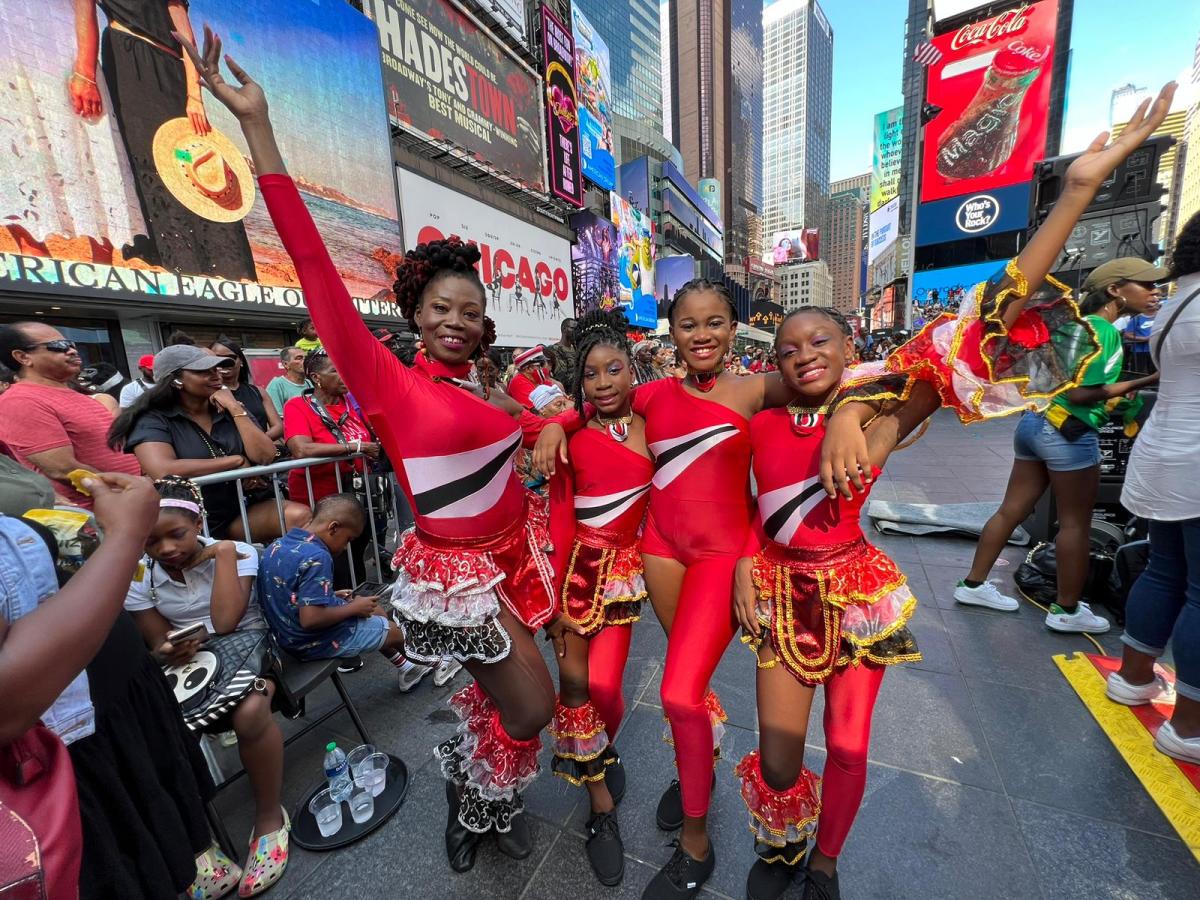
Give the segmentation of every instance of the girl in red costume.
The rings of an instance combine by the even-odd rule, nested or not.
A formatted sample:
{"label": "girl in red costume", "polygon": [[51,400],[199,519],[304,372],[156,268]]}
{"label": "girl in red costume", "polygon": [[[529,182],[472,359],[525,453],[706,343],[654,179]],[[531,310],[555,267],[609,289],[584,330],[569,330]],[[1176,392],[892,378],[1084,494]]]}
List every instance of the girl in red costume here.
{"label": "girl in red costume", "polygon": [[[871,716],[886,666],[921,658],[907,626],[916,604],[904,576],[888,557],[865,541],[859,523],[869,486],[898,442],[943,404],[967,423],[1044,405],[1075,383],[1100,348],[1061,284],[1047,275],[1069,233],[1103,179],[1162,122],[1174,91],[1168,85],[1147,118],[1144,106],[1121,139],[1106,149],[1104,134],[1068,169],[1066,188],[1049,217],[1018,257],[964,302],[958,316],[943,315],[881,363],[844,372],[855,351],[846,321],[832,310],[806,307],[789,314],[775,337],[779,366],[796,399],[790,407],[759,412],[749,423],[758,496],[755,535],[737,569],[736,616],[758,658],[757,694],[760,744],[736,766],[759,856],[747,879],[749,900],[776,900],[800,871],[809,838],[816,831],[815,847],[804,871],[804,900],[838,900],[837,860],[864,795]],[[807,723],[815,686],[824,685],[826,761],[823,786],[803,765]],[[1045,279],[1054,295],[1041,303],[1027,298]]]}
{"label": "girl in red costume", "polygon": [[624,318],[620,313],[594,312],[579,321],[577,336],[576,408],[582,415],[585,400],[594,407],[595,416],[569,440],[570,465],[562,467],[550,483],[551,517],[563,614],[577,629],[567,633],[558,658],[560,696],[551,730],[555,774],[588,788],[592,814],[588,822],[587,855],[597,877],[605,886],[619,884],[624,872],[623,849],[614,806],[624,793],[625,775],[612,743],[624,714],[622,678],[629,651],[632,623],[638,620],[646,593],[638,542],[654,470],[646,444],[645,420],[632,412],[633,367]]}
{"label": "girl in red costume", "polygon": [[[219,72],[220,42],[206,26],[204,56],[181,39],[210,90],[239,119],[251,151],[268,210],[295,265],[322,342],[380,438],[415,514],[416,527],[404,535],[393,562],[398,574],[392,601],[403,622],[407,657],[431,665],[450,655],[464,663],[476,680],[450,701],[462,720],[457,735],[435,748],[447,781],[449,812],[445,841],[451,866],[459,872],[472,867],[480,835],[495,829],[503,852],[521,859],[533,849],[519,794],[538,773],[539,733],[553,716],[554,687],[531,633],[555,617],[546,507],[523,488],[516,476],[513,459],[522,442],[519,406],[500,391],[487,392],[467,381],[472,361],[494,336],[476,269],[479,250],[454,238],[411,249],[397,271],[396,300],[425,345],[409,370],[372,336],[356,310],[283,163],[273,135],[262,90],[228,57],[224,58],[241,86],[228,85]],[[544,421],[531,414],[521,420],[534,432]]]}

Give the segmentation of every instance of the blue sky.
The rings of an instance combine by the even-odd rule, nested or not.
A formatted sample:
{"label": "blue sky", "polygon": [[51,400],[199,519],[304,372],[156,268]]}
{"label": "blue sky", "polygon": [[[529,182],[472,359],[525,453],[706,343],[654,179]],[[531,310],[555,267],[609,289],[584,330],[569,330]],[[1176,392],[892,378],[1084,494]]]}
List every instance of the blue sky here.
{"label": "blue sky", "polygon": [[[1190,73],[1194,47],[1200,34],[1200,4],[1191,0],[1140,0],[1134,6],[1123,0],[1076,0],[1071,45],[1073,50],[1062,153],[1079,151],[1101,130],[1106,129],[1111,88],[1129,82],[1157,90],[1164,82]],[[872,113],[899,105],[904,18],[907,8],[906,0],[824,0],[821,4],[834,30],[833,114],[830,179],[842,178],[870,171]]]}

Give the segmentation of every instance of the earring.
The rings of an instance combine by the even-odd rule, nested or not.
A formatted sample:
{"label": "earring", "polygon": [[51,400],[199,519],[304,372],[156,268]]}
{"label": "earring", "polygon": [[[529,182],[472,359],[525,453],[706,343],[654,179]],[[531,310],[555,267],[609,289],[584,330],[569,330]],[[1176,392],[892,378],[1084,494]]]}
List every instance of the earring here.
{"label": "earring", "polygon": [[181,388],[183,384],[182,380],[178,379],[176,379],[172,382],[173,386]]}

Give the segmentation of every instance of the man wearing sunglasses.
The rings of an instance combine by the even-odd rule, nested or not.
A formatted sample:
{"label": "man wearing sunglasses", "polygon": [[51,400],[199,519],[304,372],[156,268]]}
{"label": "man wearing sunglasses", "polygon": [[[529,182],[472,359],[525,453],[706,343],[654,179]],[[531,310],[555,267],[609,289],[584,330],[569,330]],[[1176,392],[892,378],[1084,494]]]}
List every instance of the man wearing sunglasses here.
{"label": "man wearing sunglasses", "polygon": [[15,371],[17,380],[0,398],[0,441],[16,461],[54,481],[57,493],[73,504],[90,509],[92,498],[75,490],[66,476],[78,469],[141,475],[136,457],[108,449],[105,436],[112,423],[112,414],[94,398],[75,391],[74,386],[83,364],[74,344],[53,327],[38,321],[0,325],[0,363]]}

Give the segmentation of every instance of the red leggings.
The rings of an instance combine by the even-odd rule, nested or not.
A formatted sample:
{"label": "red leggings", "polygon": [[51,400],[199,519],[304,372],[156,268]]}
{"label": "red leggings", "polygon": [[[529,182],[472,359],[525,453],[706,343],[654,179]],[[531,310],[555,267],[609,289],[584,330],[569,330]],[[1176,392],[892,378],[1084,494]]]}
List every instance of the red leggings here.
{"label": "red leggings", "polygon": [[695,561],[687,566],[671,628],[661,689],[661,698],[670,726],[675,747],[684,814],[690,817],[704,816],[708,811],[713,773],[713,734],[710,716],[704,701],[712,674],[737,630],[731,600],[736,556],[720,556]]}
{"label": "red leggings", "polygon": [[630,646],[632,628],[630,624],[607,625],[588,641],[588,689],[590,699],[603,722],[610,742],[614,741],[625,711],[622,681]]}
{"label": "red leggings", "polygon": [[[850,665],[833,674],[824,684],[825,706],[823,722],[827,755],[821,791],[821,809],[817,825],[816,847],[825,855],[832,858],[840,854],[861,803],[865,788],[871,719],[885,669],[871,664]],[[802,768],[805,733],[760,736],[762,776],[770,788],[782,792],[796,784]]]}

